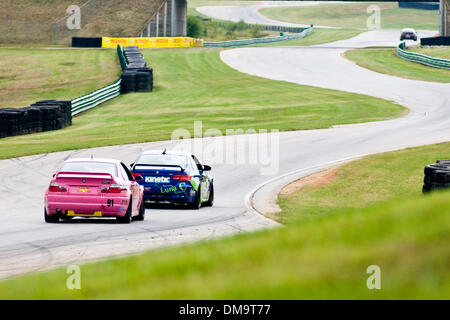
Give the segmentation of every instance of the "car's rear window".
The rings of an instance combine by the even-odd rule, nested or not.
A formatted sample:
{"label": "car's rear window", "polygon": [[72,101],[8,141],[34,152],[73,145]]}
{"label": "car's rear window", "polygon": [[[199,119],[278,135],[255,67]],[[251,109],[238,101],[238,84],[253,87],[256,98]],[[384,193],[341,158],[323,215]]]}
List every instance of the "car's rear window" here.
{"label": "car's rear window", "polygon": [[75,161],[73,162],[68,162],[63,165],[60,171],[65,172],[88,173],[106,173],[110,174],[115,177],[117,176],[117,169],[115,164],[111,163],[102,162],[82,161]]}
{"label": "car's rear window", "polygon": [[167,165],[177,165],[186,168],[186,157],[185,155],[159,154],[145,154],[140,157],[136,163],[137,164],[158,165],[162,166]]}

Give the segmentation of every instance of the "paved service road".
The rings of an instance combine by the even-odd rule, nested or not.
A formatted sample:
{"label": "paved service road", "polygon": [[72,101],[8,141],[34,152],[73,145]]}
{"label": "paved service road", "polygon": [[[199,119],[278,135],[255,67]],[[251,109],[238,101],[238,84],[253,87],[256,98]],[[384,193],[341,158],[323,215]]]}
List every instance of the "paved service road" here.
{"label": "paved service road", "polygon": [[[106,147],[84,150],[55,153],[0,161],[0,201],[1,205],[0,244],[0,277],[109,256],[136,252],[146,249],[226,235],[276,225],[275,223],[247,209],[245,197],[257,187],[272,178],[305,168],[304,174],[337,161],[363,155],[450,140],[450,84],[436,83],[408,80],[375,73],[359,67],[342,57],[342,53],[349,47],[390,44],[396,40],[399,32],[387,31],[373,31],[348,40],[322,46],[311,47],[267,48],[263,47],[226,50],[222,52],[222,60],[232,67],[243,72],[267,78],[370,95],[396,101],[408,107],[411,111],[406,117],[382,122],[344,126],[328,129],[279,133],[279,147],[274,149],[274,163],[279,164],[279,170],[268,175],[261,175],[261,164],[242,165],[231,159],[224,164],[205,155],[203,161],[214,166],[216,205],[211,208],[203,208],[199,211],[171,208],[151,208],[146,211],[147,216],[145,222],[135,222],[130,225],[120,225],[108,220],[101,221],[89,220],[57,224],[45,224],[43,220],[43,195],[52,174],[63,160],[70,157],[113,157],[131,163],[140,151],[152,148],[175,148],[174,142],[163,142]],[[239,137],[221,137],[198,140],[206,148],[233,143],[235,138],[250,144],[253,136],[244,135]],[[184,140],[186,146],[191,140]]]}

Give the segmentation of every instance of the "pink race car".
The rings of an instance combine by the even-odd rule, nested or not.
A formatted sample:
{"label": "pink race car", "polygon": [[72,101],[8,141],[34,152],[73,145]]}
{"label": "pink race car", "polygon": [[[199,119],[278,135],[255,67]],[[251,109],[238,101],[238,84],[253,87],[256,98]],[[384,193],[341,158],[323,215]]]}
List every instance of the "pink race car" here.
{"label": "pink race car", "polygon": [[44,203],[44,218],[47,223],[57,223],[61,219],[70,219],[74,217],[116,217],[118,222],[129,223],[133,220],[144,221],[145,211],[143,196],[143,187],[136,182],[142,177],[134,177],[121,161],[107,159],[72,159],[64,162],[60,169],[55,173],[45,194]]}

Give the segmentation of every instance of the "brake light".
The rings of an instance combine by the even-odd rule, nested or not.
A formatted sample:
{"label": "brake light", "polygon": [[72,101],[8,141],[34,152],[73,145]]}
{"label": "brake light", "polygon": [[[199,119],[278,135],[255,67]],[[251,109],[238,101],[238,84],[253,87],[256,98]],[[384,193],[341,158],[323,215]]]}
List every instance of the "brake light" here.
{"label": "brake light", "polygon": [[189,181],[191,180],[191,176],[184,174],[180,174],[182,175],[174,175],[173,178],[174,180],[185,181]]}
{"label": "brake light", "polygon": [[139,177],[140,177],[142,181],[143,177],[141,174],[137,173],[132,173],[132,174],[134,178]]}
{"label": "brake light", "polygon": [[122,191],[121,187],[117,184],[111,184],[110,186],[102,189],[102,192],[105,193],[120,193]]}
{"label": "brake light", "polygon": [[67,190],[64,186],[60,186],[57,182],[52,182],[49,187],[49,191],[52,192],[66,192]]}

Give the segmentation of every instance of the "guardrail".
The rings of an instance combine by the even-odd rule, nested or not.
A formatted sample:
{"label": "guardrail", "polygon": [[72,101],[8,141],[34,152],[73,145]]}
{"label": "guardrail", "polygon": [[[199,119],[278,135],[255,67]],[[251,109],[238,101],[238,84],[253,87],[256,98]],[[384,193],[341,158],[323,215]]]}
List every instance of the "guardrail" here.
{"label": "guardrail", "polygon": [[[72,116],[92,108],[100,104],[116,97],[123,93],[134,92],[148,92],[153,90],[153,70],[147,67],[144,59],[142,55],[136,47],[126,47],[125,50],[121,45],[117,45],[117,53],[123,74],[117,81],[107,86],[75,99],[71,101],[72,105]],[[136,67],[136,63],[141,66]],[[124,51],[128,48],[130,51]],[[128,69],[130,66],[131,70]]]}
{"label": "guardrail", "polygon": [[121,45],[118,45],[117,48],[117,52],[119,59],[120,64],[123,72],[124,69],[125,70],[128,64],[126,60],[126,58],[123,49]]}
{"label": "guardrail", "polygon": [[121,83],[122,79],[121,78],[109,85],[100,89],[94,91],[88,94],[75,99],[71,101],[72,105],[72,117],[79,113],[90,109],[100,104],[116,97],[120,95],[121,87]]}
{"label": "guardrail", "polygon": [[210,42],[204,41],[204,47],[233,47],[251,45],[258,44],[262,44],[286,41],[291,40],[295,40],[303,38],[307,36],[313,32],[313,26],[305,29],[302,32],[294,34],[290,34],[282,36],[272,37],[261,38],[257,38],[241,40],[235,40],[216,42]]}
{"label": "guardrail", "polygon": [[[306,28],[302,27],[280,26],[274,25],[258,24],[254,24],[244,23],[246,29],[259,28],[257,29],[268,31],[276,31],[294,33],[299,33],[301,32]],[[231,22],[227,22],[213,21],[220,27],[226,27],[226,25]],[[205,20],[212,21],[212,19],[206,19],[202,18],[205,22]]]}
{"label": "guardrail", "polygon": [[[71,101],[72,107],[72,116],[75,116],[77,114],[90,109],[100,104],[116,97],[121,94],[121,89],[122,77],[116,81],[109,85],[77,98]],[[122,70],[122,71],[126,69],[128,64],[123,50],[122,46],[118,45],[117,48],[117,53]]]}
{"label": "guardrail", "polygon": [[405,60],[406,60],[418,63],[437,68],[446,69],[450,69],[450,60],[442,59],[433,57],[418,53],[412,52],[405,50],[406,46],[405,42],[401,42],[397,48],[397,56]]}
{"label": "guardrail", "polygon": [[263,30],[268,31],[276,31],[292,33],[300,33],[306,28],[302,27],[298,27],[282,26],[271,25],[259,24],[250,24],[251,27],[256,27]]}

